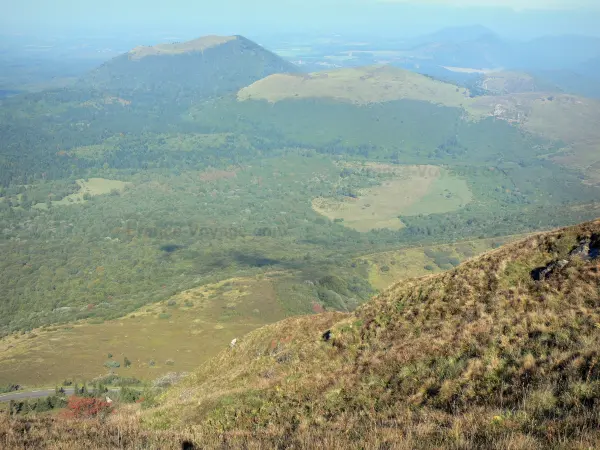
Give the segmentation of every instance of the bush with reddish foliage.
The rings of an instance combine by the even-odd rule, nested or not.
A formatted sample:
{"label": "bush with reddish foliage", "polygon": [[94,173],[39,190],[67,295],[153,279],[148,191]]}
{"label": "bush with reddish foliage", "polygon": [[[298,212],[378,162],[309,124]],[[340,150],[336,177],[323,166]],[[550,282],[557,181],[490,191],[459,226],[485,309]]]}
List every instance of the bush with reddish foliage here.
{"label": "bush with reddish foliage", "polygon": [[325,312],[325,310],[322,305],[321,305],[317,303],[313,303],[312,308],[313,312],[316,314],[320,314]]}
{"label": "bush with reddish foliage", "polygon": [[68,400],[67,409],[64,416],[71,418],[88,418],[107,415],[113,410],[111,404],[104,400],[99,398],[71,396]]}

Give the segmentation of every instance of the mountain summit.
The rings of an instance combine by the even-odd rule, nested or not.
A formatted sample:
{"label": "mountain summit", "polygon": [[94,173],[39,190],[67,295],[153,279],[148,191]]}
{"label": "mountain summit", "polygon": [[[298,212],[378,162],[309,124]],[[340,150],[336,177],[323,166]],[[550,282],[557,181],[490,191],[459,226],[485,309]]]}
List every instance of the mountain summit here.
{"label": "mountain summit", "polygon": [[145,57],[152,56],[179,55],[187,53],[202,52],[207,49],[217,47],[237,39],[235,36],[221,36],[211,35],[198,38],[190,41],[182,42],[176,42],[168,44],[160,44],[153,46],[140,46],[136,47],[126,54],[131,58],[129,59],[139,60]]}
{"label": "mountain summit", "polygon": [[297,67],[255,43],[241,36],[207,36],[181,43],[159,44],[154,46],[139,46],[126,53],[116,57],[89,73],[81,80],[84,85],[96,89],[123,94],[141,93],[148,92],[178,96],[184,93],[196,97],[205,97],[234,92],[258,80],[275,73],[294,73],[300,71]]}

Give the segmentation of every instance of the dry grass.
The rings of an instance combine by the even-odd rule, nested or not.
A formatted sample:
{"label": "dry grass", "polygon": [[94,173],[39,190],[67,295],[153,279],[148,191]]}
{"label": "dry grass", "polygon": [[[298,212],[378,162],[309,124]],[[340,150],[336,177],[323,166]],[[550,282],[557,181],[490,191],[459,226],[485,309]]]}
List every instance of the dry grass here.
{"label": "dry grass", "polygon": [[202,52],[207,49],[221,45],[236,39],[238,39],[234,36],[216,36],[212,35],[185,42],[168,44],[160,44],[153,46],[140,46],[135,48],[128,53],[130,59],[137,60],[149,56],[173,55],[194,52]]}
{"label": "dry grass", "polygon": [[373,103],[405,99],[428,101],[445,106],[458,107],[471,102],[468,91],[446,83],[440,82],[416,73],[386,66],[375,66],[362,68],[348,68],[302,75],[275,74],[258,81],[238,92],[238,100],[266,100],[273,103],[281,100],[299,98],[329,98],[363,105]]}
{"label": "dry grass", "polygon": [[482,82],[482,87],[491,93],[498,94],[509,94],[527,92],[533,92],[537,90],[534,77],[526,73],[505,71],[498,71],[496,72],[487,72]]}
{"label": "dry grass", "polygon": [[385,289],[397,282],[441,272],[449,268],[438,266],[435,259],[432,255],[443,254],[461,262],[491,250],[501,245],[524,237],[522,236],[509,236],[489,239],[481,239],[458,242],[451,244],[425,247],[421,246],[363,256],[355,259],[358,264],[369,264],[369,281],[374,288],[381,290]]}
{"label": "dry grass", "polygon": [[104,105],[119,104],[124,107],[131,105],[132,101],[124,99],[120,97],[110,96],[106,96],[101,100],[93,101],[92,99],[81,104],[82,107],[88,107],[98,109],[102,109]]}
{"label": "dry grass", "polygon": [[[340,436],[354,436],[355,444],[389,425],[400,428],[404,435],[425,435],[423,447],[481,447],[546,448],[564,443],[577,448],[577,443],[598,440],[600,372],[599,356],[600,298],[598,290],[600,271],[595,261],[576,260],[544,282],[535,282],[529,273],[535,268],[566,256],[583,237],[600,232],[600,221],[579,227],[534,236],[483,255],[445,273],[398,283],[350,316],[293,319],[255,331],[243,339],[238,348],[209,363],[163,398],[160,406],[144,415],[145,423],[154,428],[180,428],[200,426],[222,432],[258,429],[286,430],[292,436],[301,436],[304,430],[337,430]],[[329,328],[332,337],[326,343],[320,336]]]}
{"label": "dry grass", "polygon": [[[187,448],[202,449],[271,449],[275,448],[344,450],[353,448],[369,450],[391,449],[404,450],[449,448],[460,449],[501,449],[522,450],[545,449],[535,439],[516,432],[500,433],[510,419],[487,420],[486,411],[476,408],[468,414],[458,417],[431,414],[427,415],[406,412],[401,419],[381,423],[373,422],[366,433],[358,439],[349,428],[345,434],[338,427],[299,427],[295,432],[289,427],[218,433],[196,427],[183,430],[147,430],[141,425],[139,408],[128,406],[106,420],[59,420],[49,417],[9,418],[5,415],[0,418],[0,445],[3,449],[78,450],[84,447],[91,450],[136,449],[162,450]],[[557,448],[591,449],[596,447],[598,434],[591,430],[584,435],[572,440],[570,445],[557,446]],[[488,445],[481,445],[481,435],[485,432],[489,433],[489,439],[483,439]],[[184,447],[185,443],[194,447]]]}
{"label": "dry grass", "polygon": [[[223,352],[159,398],[157,406],[130,415],[123,448],[158,448],[171,438],[176,446],[184,438],[208,448],[482,448],[540,449],[545,448],[595,448],[600,440],[600,267],[597,259],[587,260],[569,255],[584,238],[600,236],[600,221],[530,237],[475,258],[446,273],[398,283],[352,314],[330,313],[309,317],[291,318],[257,330],[239,340],[235,348]],[[47,435],[46,448],[65,448],[78,432],[91,448],[109,448],[119,423],[78,428],[59,422],[29,426],[33,431],[19,433],[24,421],[13,423],[7,420],[0,424],[0,438],[15,448],[39,433]],[[542,281],[533,280],[531,270],[565,258],[571,262]]]}
{"label": "dry grass", "polygon": [[[78,192],[69,195],[58,201],[52,201],[52,206],[66,206],[76,204],[81,204],[86,202],[85,195],[94,196],[103,195],[115,192],[123,192],[131,183],[118,180],[112,180],[101,178],[91,178],[87,179],[80,179],[76,181],[80,188]],[[39,209],[46,209],[47,205],[44,203],[37,203],[32,207]],[[93,148],[97,146],[89,146]]]}
{"label": "dry grass", "polygon": [[[231,340],[264,325],[282,319],[285,315],[274,290],[271,280],[268,276],[261,280],[253,278],[235,278],[185,291],[163,302],[145,306],[126,317],[96,324],[86,321],[66,326],[56,326],[38,329],[27,335],[12,335],[0,340],[0,384],[15,383],[32,386],[53,385],[67,379],[89,380],[106,373],[107,369],[103,365],[109,352],[122,366],[116,370],[120,375],[136,377],[142,379],[153,379],[167,372],[193,370],[228,346]],[[125,355],[133,363],[127,370],[123,366]],[[175,361],[174,366],[166,365],[168,358]],[[148,365],[151,360],[156,361],[154,366]]]}

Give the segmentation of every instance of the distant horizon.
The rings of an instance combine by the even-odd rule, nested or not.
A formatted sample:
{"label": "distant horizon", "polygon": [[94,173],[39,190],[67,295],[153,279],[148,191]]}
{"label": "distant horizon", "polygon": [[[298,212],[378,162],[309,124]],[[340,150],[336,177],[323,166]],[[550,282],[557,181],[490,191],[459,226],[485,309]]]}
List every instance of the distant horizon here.
{"label": "distant horizon", "polygon": [[[506,6],[517,4],[512,0],[493,0],[493,6],[473,6],[473,1],[433,1],[414,3],[398,0],[321,0],[292,0],[282,4],[273,0],[259,0],[251,3],[238,0],[225,0],[217,4],[199,4],[186,0],[175,0],[168,5],[138,0],[119,2],[108,0],[100,4],[83,0],[75,4],[66,0],[57,0],[48,4],[39,0],[26,0],[6,5],[0,24],[4,36],[55,37],[62,38],[105,35],[114,36],[174,34],[189,37],[209,34],[255,36],[301,33],[307,35],[338,33],[342,34],[351,33],[399,38],[427,34],[446,27],[482,25],[505,37],[529,39],[546,35],[558,35],[573,34],[589,36],[600,36],[600,10],[596,1],[586,0],[571,8],[562,0],[552,2],[533,0],[520,2],[522,9]],[[555,6],[545,9],[534,9],[542,3]],[[558,10],[557,5],[566,5]]]}
{"label": "distant horizon", "polygon": [[110,42],[122,39],[120,50],[131,49],[137,46],[152,46],[172,42],[183,42],[193,40],[212,35],[223,36],[241,36],[266,46],[272,46],[276,44],[274,40],[278,38],[288,39],[292,37],[300,38],[321,38],[328,36],[333,38],[374,40],[385,39],[413,39],[453,29],[464,29],[480,27],[488,30],[504,40],[515,42],[526,42],[545,37],[569,37],[600,38],[600,34],[591,34],[582,32],[560,33],[552,33],[552,30],[545,34],[533,37],[521,38],[504,34],[491,27],[477,23],[473,24],[445,26],[418,34],[410,35],[393,35],[389,36],[379,33],[353,32],[328,32],[308,31],[304,32],[290,31],[247,33],[236,32],[230,33],[221,33],[214,31],[199,32],[194,34],[193,30],[154,30],[125,32],[122,30],[113,32],[88,30],[82,35],[76,34],[69,36],[59,34],[38,36],[34,34],[10,32],[0,33],[0,45],[3,38],[12,40],[29,42],[28,46],[35,47],[35,41],[44,42],[53,41],[59,46],[62,40],[68,41],[72,39],[87,39]]}

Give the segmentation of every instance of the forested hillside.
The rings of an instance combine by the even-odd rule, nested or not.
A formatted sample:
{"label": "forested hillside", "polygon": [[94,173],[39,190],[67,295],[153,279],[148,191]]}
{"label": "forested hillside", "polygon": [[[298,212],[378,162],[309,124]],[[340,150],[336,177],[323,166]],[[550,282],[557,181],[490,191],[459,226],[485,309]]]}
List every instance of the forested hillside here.
{"label": "forested hillside", "polygon": [[[120,317],[147,304],[167,299],[183,290],[236,276],[254,276],[274,270],[288,271],[294,282],[279,288],[278,300],[287,314],[310,313],[316,309],[351,310],[373,293],[366,268],[356,263],[357,256],[421,245],[517,234],[569,224],[597,216],[599,190],[574,167],[553,162],[566,155],[564,144],[553,135],[535,134],[503,117],[481,112],[460,87],[392,70],[380,85],[361,82],[362,71],[354,71],[355,79],[331,76],[336,92],[359,93],[368,101],[355,102],[324,96],[285,97],[274,103],[258,99],[239,100],[246,87],[264,75],[296,69],[241,37],[137,49],[108,63],[71,88],[17,96],[2,100],[0,113],[2,139],[0,157],[0,265],[0,331],[5,334],[78,319],[101,321]],[[416,99],[407,95],[414,88],[419,91]],[[334,284],[327,283],[328,275],[337,277]]]}
{"label": "forested hillside", "polygon": [[200,97],[216,96],[235,91],[273,73],[297,73],[299,69],[251,41],[241,36],[222,37],[208,36],[193,41],[182,43],[164,44],[152,47],[138,47],[127,53],[113,59],[92,71],[81,80],[81,88],[99,90],[117,95],[123,94],[144,95],[152,97],[169,96],[171,101],[192,101]]}

